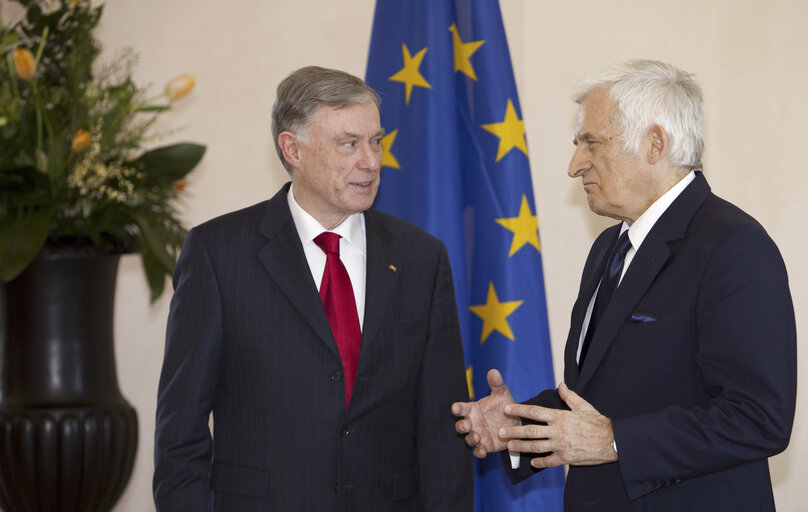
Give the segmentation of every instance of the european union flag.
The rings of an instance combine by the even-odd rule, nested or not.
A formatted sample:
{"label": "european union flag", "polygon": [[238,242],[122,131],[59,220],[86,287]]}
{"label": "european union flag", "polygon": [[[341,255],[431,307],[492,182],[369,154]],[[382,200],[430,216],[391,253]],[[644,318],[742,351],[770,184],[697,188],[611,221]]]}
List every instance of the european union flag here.
{"label": "european union flag", "polygon": [[[382,96],[381,120],[387,132],[383,141],[382,180],[375,206],[423,227],[446,244],[451,258],[466,359],[469,389],[475,399],[489,394],[485,373],[493,367],[500,370],[518,402],[554,385],[540,246],[524,127],[498,2],[494,0],[377,0],[366,79]],[[498,456],[490,456],[476,465],[475,502],[476,511],[562,510],[563,469],[549,469],[514,487],[509,483]]]}

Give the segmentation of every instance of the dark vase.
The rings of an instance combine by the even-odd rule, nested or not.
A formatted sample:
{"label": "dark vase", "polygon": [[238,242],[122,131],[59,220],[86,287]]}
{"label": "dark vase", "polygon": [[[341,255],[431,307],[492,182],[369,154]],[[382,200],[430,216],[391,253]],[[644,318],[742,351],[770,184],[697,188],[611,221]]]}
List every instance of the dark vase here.
{"label": "dark vase", "polygon": [[113,343],[113,305],[119,255],[103,254],[91,247],[72,247],[44,250],[20,276],[5,285],[0,310],[0,417],[0,506],[8,512],[27,511],[108,511],[120,497],[131,475],[137,443],[137,415],[121,394],[118,386]]}

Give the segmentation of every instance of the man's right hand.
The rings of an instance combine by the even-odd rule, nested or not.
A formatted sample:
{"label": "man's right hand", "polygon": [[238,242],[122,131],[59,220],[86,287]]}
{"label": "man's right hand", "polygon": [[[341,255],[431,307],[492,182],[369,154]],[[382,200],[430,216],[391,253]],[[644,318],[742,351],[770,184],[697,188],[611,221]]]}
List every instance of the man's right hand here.
{"label": "man's right hand", "polygon": [[490,395],[475,402],[456,402],[452,404],[451,410],[454,415],[463,418],[456,422],[456,431],[461,434],[466,434],[465,438],[467,445],[475,447],[473,454],[479,458],[483,458],[489,453],[501,451],[507,448],[507,440],[499,439],[498,432],[501,427],[518,426],[522,422],[517,418],[505,415],[504,410],[505,405],[514,403],[512,396],[501,375],[495,368],[487,373],[487,380],[491,390]]}

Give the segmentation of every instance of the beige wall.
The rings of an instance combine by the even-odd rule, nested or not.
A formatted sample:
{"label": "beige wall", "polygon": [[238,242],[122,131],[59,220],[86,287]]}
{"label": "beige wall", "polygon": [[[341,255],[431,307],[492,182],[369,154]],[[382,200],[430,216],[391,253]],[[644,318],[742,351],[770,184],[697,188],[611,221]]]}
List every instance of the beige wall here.
{"label": "beige wall", "polygon": [[[667,60],[697,74],[706,90],[705,173],[716,192],[759,218],[779,246],[789,269],[799,331],[804,333],[808,307],[808,273],[800,264],[808,259],[808,248],[798,209],[808,181],[799,124],[808,114],[805,93],[797,87],[808,82],[808,67],[803,53],[808,41],[803,25],[808,16],[808,6],[799,0],[681,0],[675,3],[640,0],[501,0],[526,124],[543,251],[556,376],[561,374],[562,348],[584,258],[595,235],[610,222],[588,212],[579,183],[565,176],[577,108],[569,99],[572,86],[583,73],[599,64],[639,57]],[[326,0],[290,2],[251,0],[225,3],[208,0],[119,0],[107,2],[99,33],[109,59],[123,46],[133,46],[141,57],[136,74],[139,83],[152,83],[156,91],[173,75],[187,71],[197,76],[197,89],[163,120],[164,128],[183,127],[166,140],[196,140],[208,145],[208,155],[189,181],[185,215],[189,225],[269,197],[287,179],[274,153],[269,132],[269,115],[276,83],[293,69],[310,63],[339,68],[363,76],[375,0]],[[141,436],[134,475],[115,512],[152,511],[151,483],[155,396],[163,348],[169,294],[151,306],[137,257],[127,256],[122,262],[116,306],[116,344],[122,390],[139,412]],[[779,511],[804,510],[808,466],[801,464],[808,456],[808,401],[802,392],[790,448],[770,461]],[[808,370],[808,357],[800,353],[800,370]]]}

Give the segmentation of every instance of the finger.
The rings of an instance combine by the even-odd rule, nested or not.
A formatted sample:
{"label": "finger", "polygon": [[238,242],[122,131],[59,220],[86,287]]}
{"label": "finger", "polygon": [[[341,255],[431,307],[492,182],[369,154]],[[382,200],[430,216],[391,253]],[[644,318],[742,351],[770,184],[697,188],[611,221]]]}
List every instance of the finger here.
{"label": "finger", "polygon": [[467,445],[473,447],[480,444],[480,438],[479,434],[475,432],[472,432],[467,435],[464,438]]}
{"label": "finger", "polygon": [[505,406],[504,411],[507,415],[519,417],[536,421],[541,421],[549,424],[555,420],[556,414],[555,410],[537,406],[513,403]]}
{"label": "finger", "polygon": [[547,456],[538,457],[531,459],[530,463],[532,467],[540,469],[545,468],[556,467],[565,464],[557,454],[551,454]]}
{"label": "finger", "polygon": [[505,386],[503,377],[497,369],[491,369],[487,374],[487,381],[492,392],[493,393],[500,388]]}
{"label": "finger", "polygon": [[459,417],[464,416],[469,416],[472,408],[472,404],[465,402],[454,402],[451,407],[452,414]]}
{"label": "finger", "polygon": [[487,455],[487,451],[483,448],[478,446],[478,447],[474,449],[472,453],[476,457],[481,459],[486,457]]}
{"label": "finger", "polygon": [[456,432],[460,434],[466,434],[472,431],[473,427],[472,421],[468,419],[464,418],[465,419],[458,420],[455,424]]}
{"label": "finger", "polygon": [[471,420],[464,418],[465,419],[458,420],[455,425],[457,433],[462,434],[466,434],[472,432],[473,428],[473,424]]}
{"label": "finger", "polygon": [[515,452],[526,453],[541,453],[552,452],[554,447],[551,441],[547,440],[529,440],[517,439],[508,441],[508,450]]}
{"label": "finger", "polygon": [[503,427],[499,429],[498,434],[499,438],[504,439],[544,439],[550,437],[549,427],[542,425],[529,424],[525,425],[508,427]]}
{"label": "finger", "polygon": [[576,393],[568,388],[565,383],[561,382],[558,389],[559,395],[570,408],[572,410],[595,410],[594,407]]}

